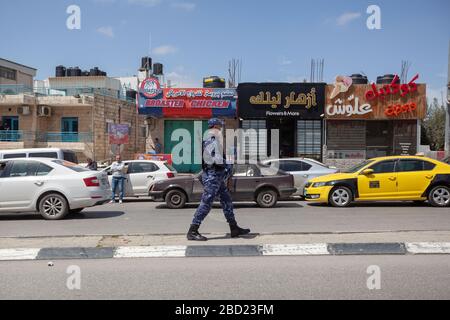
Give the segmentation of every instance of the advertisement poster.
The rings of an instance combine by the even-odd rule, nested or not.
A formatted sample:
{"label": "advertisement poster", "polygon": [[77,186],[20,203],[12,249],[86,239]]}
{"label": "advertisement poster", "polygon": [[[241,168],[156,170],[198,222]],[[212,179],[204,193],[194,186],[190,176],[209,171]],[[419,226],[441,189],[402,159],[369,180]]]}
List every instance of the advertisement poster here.
{"label": "advertisement poster", "polygon": [[109,143],[115,145],[119,145],[128,144],[129,142],[129,125],[123,124],[110,124],[109,127]]}

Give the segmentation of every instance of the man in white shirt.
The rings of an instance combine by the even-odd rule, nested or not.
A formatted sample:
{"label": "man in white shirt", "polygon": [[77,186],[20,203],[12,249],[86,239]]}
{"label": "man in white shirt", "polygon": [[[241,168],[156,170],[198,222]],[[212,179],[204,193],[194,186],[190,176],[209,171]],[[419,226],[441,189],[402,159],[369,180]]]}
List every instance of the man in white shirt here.
{"label": "man in white shirt", "polygon": [[117,187],[119,187],[119,203],[121,204],[123,203],[124,193],[124,184],[126,177],[125,168],[125,164],[123,163],[120,155],[116,155],[116,161],[111,165],[112,181],[112,198],[110,203],[115,203],[116,191]]}

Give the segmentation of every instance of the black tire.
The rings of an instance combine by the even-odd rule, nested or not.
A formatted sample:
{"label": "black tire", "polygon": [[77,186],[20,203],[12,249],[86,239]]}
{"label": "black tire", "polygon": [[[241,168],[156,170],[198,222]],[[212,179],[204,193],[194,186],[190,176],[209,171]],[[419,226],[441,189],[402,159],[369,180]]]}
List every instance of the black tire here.
{"label": "black tire", "polygon": [[258,192],[256,198],[256,203],[262,208],[271,208],[275,206],[277,204],[278,200],[278,195],[276,191],[272,189],[263,189],[259,191]]}
{"label": "black tire", "polygon": [[172,209],[180,209],[184,207],[186,203],[187,199],[187,198],[184,192],[180,190],[172,190],[167,193],[165,197],[165,201],[168,207]]}
{"label": "black tire", "polygon": [[342,186],[337,186],[330,191],[329,198],[329,204],[334,207],[338,207],[342,208],[347,207],[352,203],[353,199],[353,193],[349,188]]}
{"label": "black tire", "polygon": [[449,207],[450,205],[450,188],[446,186],[434,186],[430,191],[428,195],[428,200],[430,204],[434,207]]}
{"label": "black tire", "polygon": [[66,199],[60,194],[56,193],[49,193],[42,198],[39,203],[38,208],[40,213],[44,219],[49,220],[60,220],[67,216],[69,212],[69,206]]}
{"label": "black tire", "polygon": [[69,210],[69,214],[77,214],[81,213],[84,209],[85,208],[81,208],[77,209],[73,209]]}

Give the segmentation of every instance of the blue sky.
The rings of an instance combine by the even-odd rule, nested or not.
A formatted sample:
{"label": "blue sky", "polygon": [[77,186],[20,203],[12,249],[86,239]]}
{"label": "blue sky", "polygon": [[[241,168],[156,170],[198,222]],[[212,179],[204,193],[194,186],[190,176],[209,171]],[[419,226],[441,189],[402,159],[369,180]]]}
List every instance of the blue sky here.
{"label": "blue sky", "polygon": [[[39,69],[37,79],[44,79],[53,75],[55,65],[78,66],[86,69],[97,66],[114,76],[135,75],[141,58],[150,51],[154,61],[164,63],[166,76],[179,86],[199,86],[204,75],[227,76],[228,61],[233,57],[243,59],[242,81],[280,81],[295,82],[309,77],[310,58],[325,58],[324,80],[331,83],[337,74],[366,73],[372,81],[379,75],[400,72],[401,60],[409,60],[412,64],[409,75],[420,73],[422,82],[427,82],[430,96],[439,96],[446,84],[450,33],[450,0],[316,0],[312,1],[292,0],[53,0],[31,1],[27,0],[0,0],[1,24],[0,56]],[[381,30],[368,30],[366,8],[374,3],[381,8]],[[67,7],[74,4],[81,8],[81,30],[66,29]]]}

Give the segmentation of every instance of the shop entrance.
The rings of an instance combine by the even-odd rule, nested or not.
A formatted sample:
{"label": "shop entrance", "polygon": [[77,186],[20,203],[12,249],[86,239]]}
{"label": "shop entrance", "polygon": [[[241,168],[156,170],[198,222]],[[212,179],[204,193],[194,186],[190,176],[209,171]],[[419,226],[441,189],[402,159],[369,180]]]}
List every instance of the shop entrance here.
{"label": "shop entrance", "polygon": [[[173,167],[180,173],[198,173],[201,169],[201,163],[195,163],[195,152],[199,152],[201,161],[201,148],[203,135],[208,129],[207,121],[193,120],[166,120],[164,123],[164,148],[165,154],[178,154],[184,159],[191,159],[182,163],[173,163]],[[173,133],[178,129],[188,130],[190,141],[185,141],[184,137]],[[201,123],[201,126],[195,126],[195,122]],[[193,148],[196,143],[200,149]],[[184,132],[180,131],[178,132],[181,134]]]}
{"label": "shop entrance", "polygon": [[[272,119],[267,121],[267,129],[279,129],[279,144],[280,158],[295,157],[296,153],[296,123],[295,119]],[[270,141],[270,134],[269,137],[269,145],[275,142]]]}
{"label": "shop entrance", "polygon": [[366,157],[370,159],[376,157],[388,156],[392,155],[393,151],[393,121],[367,121],[366,126]]}

